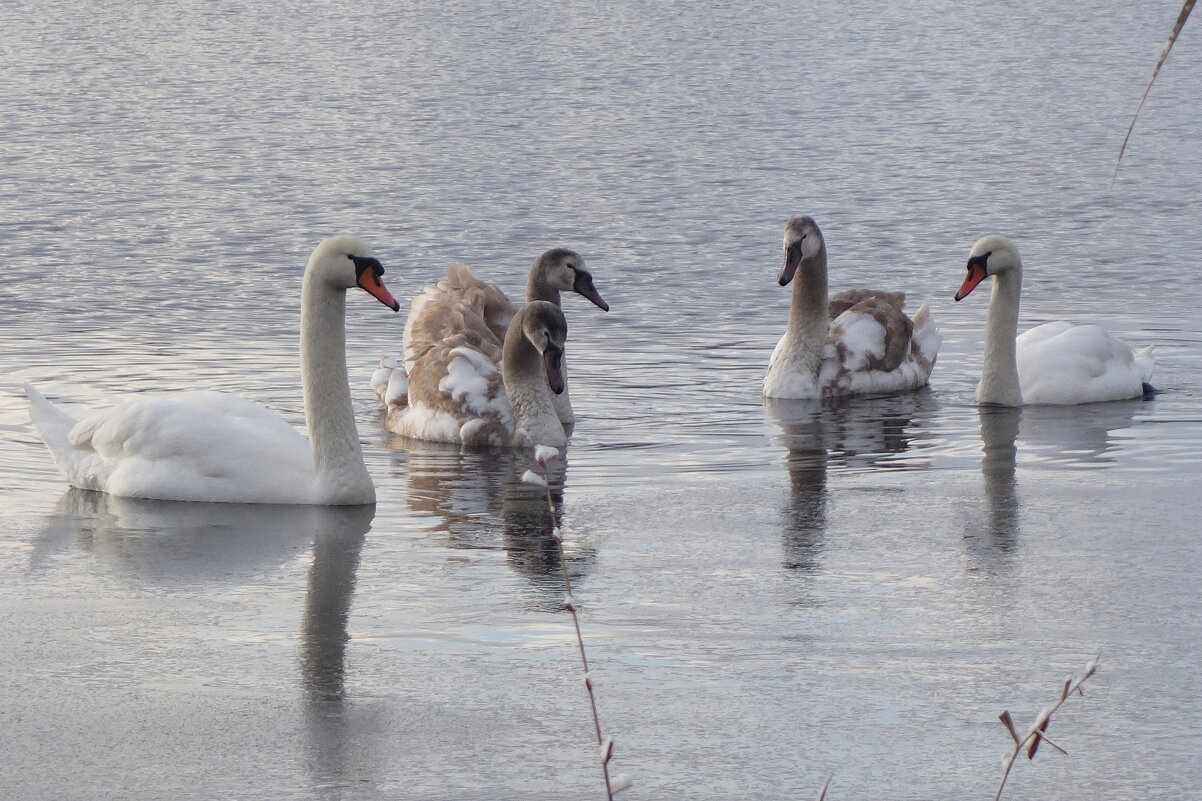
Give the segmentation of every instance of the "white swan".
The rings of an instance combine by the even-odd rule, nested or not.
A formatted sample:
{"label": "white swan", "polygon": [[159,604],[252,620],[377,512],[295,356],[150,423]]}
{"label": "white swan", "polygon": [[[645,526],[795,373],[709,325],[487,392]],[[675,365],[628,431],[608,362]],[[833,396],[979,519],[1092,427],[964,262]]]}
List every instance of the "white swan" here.
{"label": "white swan", "polygon": [[353,413],[345,356],[345,291],[357,285],[397,312],[400,306],[380,280],[384,270],[361,239],[344,235],[323,240],[309,257],[303,281],[300,348],[305,407],[311,442],[278,416],[255,403],[231,394],[199,391],[135,397],[109,409],[94,412],[77,421],[50,403],[33,387],[26,384],[32,419],[71,486],[127,497],[208,502],[344,505],[375,503],[375,490],[363,460]]}
{"label": "white swan", "polygon": [[783,286],[794,280],[790,318],[786,331],[773,352],[762,389],[765,397],[798,399],[910,390],[925,386],[933,369],[942,338],[931,319],[925,303],[911,320],[902,311],[905,293],[858,289],[845,291],[828,299],[826,247],[820,229],[811,217],[795,217],[787,223],[784,237],[785,263],[778,281]]}
{"label": "white swan", "polygon": [[565,390],[561,364],[568,326],[559,307],[547,301],[533,301],[520,308],[508,326],[503,344],[499,349],[491,339],[482,340],[471,327],[464,327],[431,345],[410,362],[407,387],[387,408],[387,427],[395,433],[416,439],[486,447],[524,447],[541,444],[564,448],[569,436],[555,409],[552,398]]}
{"label": "white swan", "polygon": [[[438,349],[448,342],[468,345],[483,355],[490,366],[478,370],[497,369],[507,329],[518,309],[496,285],[483,282],[462,265],[448,265],[446,278],[414,298],[402,340],[402,358],[384,357],[370,384],[388,413],[388,419],[400,427],[391,427],[394,432],[421,439],[428,439],[418,418],[444,413],[454,416],[460,413],[460,401],[444,391],[440,396],[437,388],[424,387],[410,393],[410,383],[416,363],[431,349]],[[526,302],[541,300],[560,306],[561,291],[574,291],[608,312],[609,307],[596,290],[591,274],[585,268],[583,258],[571,250],[556,248],[543,253],[534,263],[527,278]],[[566,364],[561,364],[565,385],[564,391],[552,398],[557,414],[568,433],[573,429],[575,418],[566,384]],[[410,395],[421,397],[421,409],[402,415],[410,406]],[[439,441],[448,441],[447,436],[438,436]]]}
{"label": "white swan", "polygon": [[993,276],[993,288],[987,318],[982,376],[975,395],[978,403],[1011,406],[1030,404],[1053,404],[1066,405],[1135,398],[1152,389],[1149,383],[1153,370],[1152,345],[1137,352],[1096,325],[1055,321],[1032,328],[1016,338],[1022,275],[1021,261],[1016,246],[1003,236],[991,235],[979,239],[972,248],[967,265],[967,275],[954,300],[961,300],[987,277]]}

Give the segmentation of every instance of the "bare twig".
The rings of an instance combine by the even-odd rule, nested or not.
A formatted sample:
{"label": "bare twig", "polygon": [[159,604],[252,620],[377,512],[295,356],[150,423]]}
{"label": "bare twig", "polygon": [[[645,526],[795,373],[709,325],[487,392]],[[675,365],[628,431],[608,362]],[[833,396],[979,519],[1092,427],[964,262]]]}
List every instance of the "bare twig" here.
{"label": "bare twig", "polygon": [[1156,77],[1164,64],[1178,36],[1189,16],[1197,0],[1185,0],[1182,8],[1167,41],[1164,46],[1148,83],[1138,105],[1120,148],[1112,181],[1113,187],[1122,158],[1140,112],[1149,94]]}
{"label": "bare twig", "polygon": [[1052,716],[1074,692],[1083,696],[1082,684],[1096,673],[1098,657],[1088,663],[1083,674],[1079,677],[1066,679],[1062,687],[1059,699],[1053,706],[1043,709],[1025,735],[1020,737],[1009,712],[1005,710],[998,716],[1014,742],[1014,747],[1004,764],[1004,771],[994,801],[999,801],[1012,768],[1020,755],[1025,749],[1028,759],[1033,759],[1041,742],[1047,743],[1051,747],[1064,754],[1068,753],[1046,737],[1046,733]]}
{"label": "bare twig", "polygon": [[556,520],[555,508],[549,484],[545,477],[549,472],[549,463],[560,457],[559,450],[548,446],[538,445],[535,451],[535,459],[544,471],[544,477],[528,470],[522,477],[523,482],[544,488],[550,518],[551,536],[556,544],[565,592],[563,608],[570,613],[573,623],[580,657],[584,673],[584,684],[588,694],[605,786],[608,801],[613,801],[614,795],[630,787],[633,783],[626,775],[620,775],[611,780],[609,770],[614,744],[612,739],[603,737],[590,670],[567,566],[567,561],[563,546],[562,534]]}

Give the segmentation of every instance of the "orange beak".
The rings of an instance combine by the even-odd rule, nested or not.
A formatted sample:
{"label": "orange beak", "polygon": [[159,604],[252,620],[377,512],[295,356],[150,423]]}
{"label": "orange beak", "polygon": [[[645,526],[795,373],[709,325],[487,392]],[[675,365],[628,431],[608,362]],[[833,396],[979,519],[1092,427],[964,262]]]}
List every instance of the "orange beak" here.
{"label": "orange beak", "polygon": [[959,301],[968,295],[978,285],[987,277],[986,270],[984,266],[980,264],[968,264],[968,273],[964,281],[954,297],[954,300]]}
{"label": "orange beak", "polygon": [[373,269],[363,269],[358,276],[356,284],[395,312],[399,311],[400,305],[383,283],[379,275]]}

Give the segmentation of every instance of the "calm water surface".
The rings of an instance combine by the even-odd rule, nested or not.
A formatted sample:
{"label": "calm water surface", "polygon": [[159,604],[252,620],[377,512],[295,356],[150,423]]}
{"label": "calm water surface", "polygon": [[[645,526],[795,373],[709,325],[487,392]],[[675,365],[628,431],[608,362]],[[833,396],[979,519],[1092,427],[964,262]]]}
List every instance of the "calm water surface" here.
{"label": "calm water surface", "polygon": [[[1006,707],[1024,722],[1097,652],[1103,665],[1087,697],[1071,701],[1052,723],[1070,757],[1051,754],[1016,770],[1013,798],[1184,799],[1202,794],[1202,595],[1199,591],[1202,456],[1202,293],[1196,281],[1202,189],[1202,35],[1188,27],[1150,100],[1114,189],[1108,184],[1119,139],[1178,4],[1078,3],[551,4],[171,2],[109,5],[50,1],[0,8],[0,170],[0,798],[551,799],[602,797],[543,500],[517,481],[529,457],[409,444],[385,433],[366,384],[378,356],[398,348],[402,321],[362,294],[350,296],[349,354],[361,435],[380,496],[375,511],[153,503],[68,491],[30,427],[19,385],[28,379],[76,412],[126,393],[198,387],[240,391],[303,426],[295,341],[302,265],[318,238],[347,230],[374,242],[395,295],[410,297],[456,259],[518,294],[534,256],[553,245],[583,252],[613,312],[568,297],[577,434],[555,487],[606,727],[618,740],[616,767],[636,779],[630,798],[811,798],[831,773],[833,798],[991,798],[1008,738],[995,716]],[[788,292],[775,285],[783,220],[813,213],[828,236],[833,287],[883,283],[929,300],[946,339],[928,392],[828,406],[761,402],[757,386],[787,314]],[[1157,399],[1069,409],[979,410],[973,403],[987,297],[951,303],[971,242],[992,231],[1017,239],[1027,267],[1022,326],[1058,319],[1098,322],[1136,346],[1157,343]]]}

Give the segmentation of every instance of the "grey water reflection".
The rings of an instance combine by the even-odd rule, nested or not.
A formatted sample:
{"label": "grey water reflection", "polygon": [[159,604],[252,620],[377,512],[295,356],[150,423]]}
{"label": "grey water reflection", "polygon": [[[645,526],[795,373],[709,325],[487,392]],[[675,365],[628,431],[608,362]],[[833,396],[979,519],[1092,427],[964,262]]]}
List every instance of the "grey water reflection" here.
{"label": "grey water reflection", "polygon": [[175,586],[193,584],[251,584],[262,572],[274,570],[301,552],[323,527],[330,524],[331,509],[322,507],[177,502],[115,497],[102,493],[71,488],[60,498],[53,513],[46,519],[34,544],[30,560],[31,571],[45,570],[53,554],[78,547],[136,583],[154,586]]}
{"label": "grey water reflection", "polygon": [[1040,462],[1074,467],[1104,468],[1116,463],[1121,452],[1121,443],[1116,433],[1133,427],[1136,423],[1136,414],[1154,406],[1155,401],[1131,400],[1073,406],[1032,406],[1023,408],[1021,428],[1021,441],[1025,451]]}
{"label": "grey water reflection", "polygon": [[315,535],[311,563],[308,573],[299,654],[301,685],[305,700],[304,712],[306,740],[309,753],[308,767],[314,784],[325,788],[347,785],[366,751],[355,744],[373,739],[375,733],[370,716],[355,716],[348,707],[346,687],[346,652],[350,641],[349,616],[363,544],[375,514],[375,506],[324,507],[319,510],[320,525]]}
{"label": "grey water reflection", "polygon": [[[443,533],[448,547],[466,549],[504,549],[508,566],[527,581],[537,608],[559,609],[563,594],[559,549],[550,532],[564,521],[564,494],[567,471],[566,458],[553,462],[547,477],[555,515],[552,520],[543,488],[523,483],[520,477],[535,464],[529,451],[467,451],[454,446],[395,438],[395,444],[406,451],[407,503],[410,509],[431,520],[435,530]],[[569,577],[575,582],[586,578],[597,558],[596,549],[569,535],[564,542]]]}
{"label": "grey water reflection", "polygon": [[983,526],[970,516],[965,535],[971,552],[983,561],[996,563],[1000,558],[1013,552],[1018,542],[1019,502],[1015,483],[1017,451],[1017,441],[1023,411],[1018,407],[983,406],[978,409],[982,447],[981,467],[986,510]]}
{"label": "grey water reflection", "polygon": [[1016,480],[1020,446],[1023,452],[1023,462],[1037,468],[1049,466],[1089,469],[1106,468],[1116,464],[1121,448],[1115,434],[1134,426],[1136,412],[1142,408],[1143,400],[1065,407],[1055,406],[1030,406],[1018,408],[983,406],[978,409],[982,447],[981,464],[984,514],[971,514],[966,517],[964,534],[970,553],[982,563],[994,567],[1002,566],[1007,556],[1017,550],[1019,544],[1021,503]]}
{"label": "grey water reflection", "polygon": [[814,400],[764,399],[768,418],[782,430],[773,441],[787,449],[785,464],[790,483],[789,501],[783,511],[784,568],[814,573],[821,568],[821,558],[827,522],[826,513],[828,499],[827,478],[829,469],[864,468],[897,470],[925,468],[925,461],[899,459],[922,434],[926,421],[937,407],[929,392],[921,392],[887,397]]}

